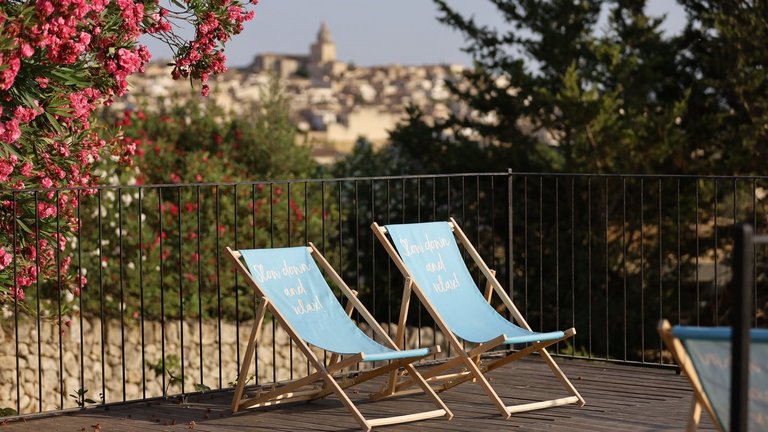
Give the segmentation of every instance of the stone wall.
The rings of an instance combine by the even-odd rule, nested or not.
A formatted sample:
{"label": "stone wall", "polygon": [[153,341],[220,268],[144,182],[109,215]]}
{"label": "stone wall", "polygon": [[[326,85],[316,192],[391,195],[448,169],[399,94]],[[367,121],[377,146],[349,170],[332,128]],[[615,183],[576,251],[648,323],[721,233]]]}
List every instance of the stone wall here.
{"label": "stone wall", "polygon": [[[212,389],[225,388],[237,378],[237,348],[239,335],[240,357],[244,355],[252,322],[233,323],[212,321],[204,321],[201,330],[197,321],[184,322],[182,328],[177,321],[166,321],[163,332],[160,322],[145,322],[143,336],[139,322],[132,320],[122,326],[118,319],[103,323],[97,318],[82,319],[82,344],[80,319],[76,319],[59,331],[59,327],[49,322],[42,322],[38,332],[37,321],[20,318],[18,326],[18,370],[16,365],[17,355],[16,332],[13,322],[0,325],[0,407],[17,408],[17,375],[21,413],[39,412],[39,397],[42,393],[42,411],[61,409],[70,408],[77,406],[72,394],[82,387],[88,390],[87,397],[98,401],[102,392],[107,403],[162,396],[162,378],[150,367],[159,363],[164,349],[166,359],[182,357],[181,342],[183,335],[184,392],[192,392],[196,383],[203,383]],[[302,377],[307,373],[307,361],[301,352],[290,344],[287,334],[278,326],[274,333],[272,322],[265,322],[259,342],[256,366],[252,366],[249,377],[258,375],[258,383],[262,384]],[[413,329],[407,331],[407,347],[428,346],[445,342],[438,331],[436,342],[432,328]],[[182,389],[180,384],[168,387],[167,394],[179,394]],[[395,325],[383,327],[394,336]],[[180,376],[180,367],[171,372]],[[324,352],[316,350],[322,360]],[[81,372],[81,352],[84,359]],[[202,362],[200,351],[202,341]]]}

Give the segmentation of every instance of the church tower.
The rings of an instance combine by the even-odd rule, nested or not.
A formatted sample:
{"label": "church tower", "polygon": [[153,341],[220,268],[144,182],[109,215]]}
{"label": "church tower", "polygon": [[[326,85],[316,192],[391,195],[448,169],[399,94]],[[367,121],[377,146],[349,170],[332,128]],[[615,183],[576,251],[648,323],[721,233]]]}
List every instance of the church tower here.
{"label": "church tower", "polygon": [[336,47],[331,38],[330,32],[326,22],[322,22],[321,26],[318,32],[316,42],[312,44],[310,48],[309,65],[309,69],[311,77],[319,78],[327,74],[332,67],[336,60]]}

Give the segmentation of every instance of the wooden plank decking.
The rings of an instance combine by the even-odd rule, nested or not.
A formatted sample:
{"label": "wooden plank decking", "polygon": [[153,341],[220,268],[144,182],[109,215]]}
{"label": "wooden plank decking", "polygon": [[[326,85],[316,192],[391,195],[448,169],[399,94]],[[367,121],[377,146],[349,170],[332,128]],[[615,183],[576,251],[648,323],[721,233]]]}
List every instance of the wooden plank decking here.
{"label": "wooden plank decking", "polygon": [[[599,432],[622,431],[684,431],[691,400],[691,392],[686,380],[671,370],[581,361],[557,360],[588,403],[582,408],[573,405],[513,415],[512,419],[504,420],[496,412],[478,385],[467,383],[440,395],[456,415],[450,422],[442,418],[374,429],[378,431],[474,431],[505,430],[561,432],[594,431]],[[234,415],[230,413],[231,392],[200,396],[184,404],[172,401],[146,402],[103,408],[95,408],[73,413],[10,423],[0,427],[0,431],[88,431],[293,431],[302,430],[335,431],[358,430],[357,424],[336,399],[331,397],[320,401],[246,411]],[[508,404],[567,396],[542,360],[531,358],[503,368],[491,374],[493,385]],[[370,403],[364,397],[369,391],[377,389],[381,382],[375,381],[349,393],[367,418],[435,409],[422,395]],[[700,430],[715,430],[709,418],[704,413]]]}

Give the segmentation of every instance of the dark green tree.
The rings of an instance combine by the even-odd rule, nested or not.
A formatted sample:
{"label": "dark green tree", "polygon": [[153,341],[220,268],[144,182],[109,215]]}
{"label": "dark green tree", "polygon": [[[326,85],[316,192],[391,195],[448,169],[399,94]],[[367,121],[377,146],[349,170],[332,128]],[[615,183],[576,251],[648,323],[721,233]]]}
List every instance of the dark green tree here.
{"label": "dark green tree", "polygon": [[768,156],[768,52],[768,3],[761,1],[711,0],[679,0],[690,18],[683,36],[685,49],[681,51],[680,65],[690,88],[690,98],[684,123],[697,159],[702,160],[708,172],[724,174],[764,174],[764,162]]}
{"label": "dark green tree", "polygon": [[[465,73],[462,80],[447,84],[453,95],[467,107],[463,111],[433,125],[425,124],[418,112],[412,109],[408,122],[391,134],[393,143],[418,160],[430,160],[427,171],[499,170],[510,167],[516,170],[562,170],[576,172],[667,172],[681,169],[687,153],[685,132],[682,126],[688,94],[679,77],[676,67],[679,38],[665,36],[660,28],[663,19],[646,15],[644,0],[539,1],[527,0],[491,0],[508,23],[505,29],[491,28],[461,15],[442,0],[434,0],[440,13],[439,20],[463,33],[467,42],[464,50],[473,56],[474,67]],[[598,29],[600,11],[607,11],[608,21]]]}

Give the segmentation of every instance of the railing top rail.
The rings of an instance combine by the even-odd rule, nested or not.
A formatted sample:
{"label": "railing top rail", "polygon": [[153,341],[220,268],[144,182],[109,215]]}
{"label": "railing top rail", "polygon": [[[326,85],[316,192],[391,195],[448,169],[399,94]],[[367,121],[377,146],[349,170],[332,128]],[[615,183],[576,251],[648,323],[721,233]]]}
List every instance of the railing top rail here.
{"label": "railing top rail", "polygon": [[279,184],[314,183],[327,183],[357,181],[377,181],[411,179],[428,179],[443,178],[508,176],[509,172],[486,172],[484,173],[463,173],[441,174],[430,174],[387,176],[350,177],[330,178],[292,179],[262,180],[230,182],[184,183],[133,185],[103,185],[88,187],[40,188],[10,189],[0,189],[0,193],[20,193],[62,191],[82,191],[128,189],[148,189],[190,187],[245,186]]}
{"label": "railing top rail", "polygon": [[629,174],[607,173],[563,173],[541,172],[518,172],[510,171],[509,174],[513,176],[531,176],[554,177],[585,177],[608,178],[641,178],[664,179],[684,179],[729,180],[768,180],[768,176],[758,175],[707,175],[685,174]]}
{"label": "railing top rail", "polygon": [[519,177],[533,176],[540,177],[613,178],[666,179],[709,180],[768,180],[768,176],[756,175],[702,175],[680,174],[621,174],[599,173],[564,173],[542,172],[515,172],[510,170],[506,172],[489,172],[405,175],[323,178],[285,179],[230,182],[167,183],[138,185],[112,184],[87,187],[83,186],[75,187],[49,188],[0,189],[0,193],[11,194],[60,191],[83,191],[129,189],[148,189],[190,187],[203,187],[242,186],[308,183],[327,183],[357,181],[378,181],[412,179],[434,179],[438,178],[514,176]]}

